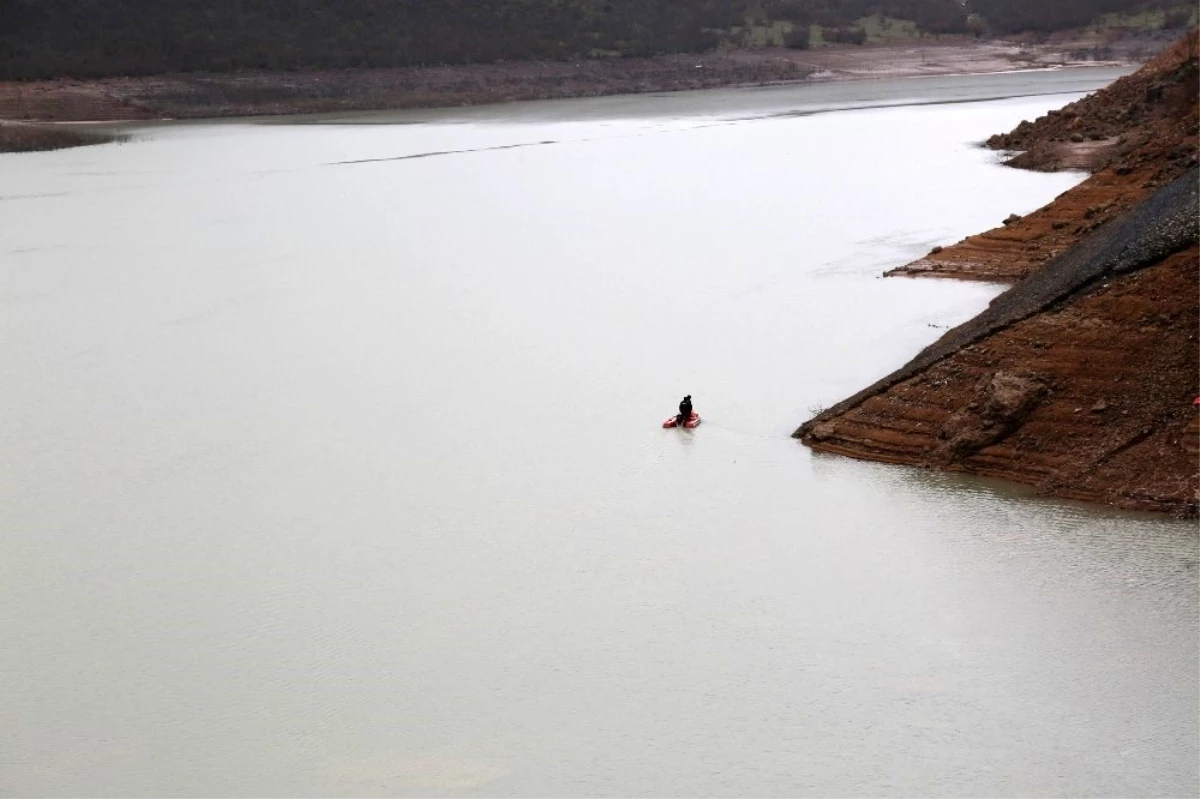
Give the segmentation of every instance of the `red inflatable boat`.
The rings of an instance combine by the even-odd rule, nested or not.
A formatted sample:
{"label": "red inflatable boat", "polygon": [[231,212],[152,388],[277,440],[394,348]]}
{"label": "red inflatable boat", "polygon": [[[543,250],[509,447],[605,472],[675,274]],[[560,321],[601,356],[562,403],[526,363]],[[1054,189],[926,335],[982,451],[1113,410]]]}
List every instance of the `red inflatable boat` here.
{"label": "red inflatable boat", "polygon": [[[701,417],[693,411],[682,427],[689,428],[696,428],[701,422]],[[662,423],[663,428],[670,428],[677,427],[677,416],[672,416]]]}

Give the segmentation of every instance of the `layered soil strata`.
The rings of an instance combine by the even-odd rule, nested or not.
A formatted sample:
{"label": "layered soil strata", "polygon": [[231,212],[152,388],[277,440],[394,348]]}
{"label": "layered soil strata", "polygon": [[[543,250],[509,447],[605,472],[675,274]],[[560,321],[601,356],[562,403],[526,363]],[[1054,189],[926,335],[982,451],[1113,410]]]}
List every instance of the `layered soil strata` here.
{"label": "layered soil strata", "polygon": [[[803,424],[794,434],[815,449],[862,458],[999,477],[1033,485],[1044,493],[1140,509],[1195,516],[1200,495],[1200,410],[1192,401],[1200,392],[1200,266],[1196,112],[1197,46],[1195,31],[1138,73],[1067,108],[991,141],[994,147],[1024,146],[1037,159],[1013,159],[1016,166],[1056,169],[1083,155],[1099,172],[1043,209],[891,273],[1020,281],[976,318],[952,330],[896,372]],[[1090,131],[1081,143],[1063,132]]]}
{"label": "layered soil strata", "polygon": [[1025,216],[1011,215],[995,228],[933,251],[919,260],[885,273],[890,276],[928,276],[1003,282],[1020,280],[1066,250],[1083,237],[1197,164],[1197,135],[1200,130],[1197,108],[1200,86],[1197,67],[1197,37],[1194,31],[1134,73],[1095,93],[1031,122],[1022,122],[1014,131],[991,137],[988,147],[1016,153],[1006,162],[1013,166],[1040,170],[1083,169],[1095,172],[1087,180],[1056,198],[1053,202]]}
{"label": "layered soil strata", "polygon": [[1044,493],[1137,509],[1195,515],[1198,490],[1196,384],[1198,261],[1200,252],[1194,244],[1143,269],[1113,279],[1078,299],[1033,315],[971,343],[839,413],[822,415],[797,431],[812,448],[871,460],[931,467],[1003,478],[1032,485]]}

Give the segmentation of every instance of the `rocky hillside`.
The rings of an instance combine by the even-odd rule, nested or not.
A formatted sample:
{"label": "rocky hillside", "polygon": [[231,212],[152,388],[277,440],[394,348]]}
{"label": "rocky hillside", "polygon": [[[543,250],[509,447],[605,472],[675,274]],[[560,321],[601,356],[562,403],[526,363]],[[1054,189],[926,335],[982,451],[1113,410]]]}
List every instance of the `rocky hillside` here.
{"label": "rocky hillside", "polygon": [[1197,408],[1191,403],[1200,390],[1197,362],[1200,325],[1200,210],[1197,205],[1196,42],[1194,33],[1144,70],[1082,101],[993,140],[993,146],[1042,148],[1041,167],[1056,157],[1067,166],[1087,141],[1105,143],[1091,151],[1098,173],[1045,208],[909,266],[903,273],[1020,281],[977,318],[953,330],[893,374],[803,424],[795,434],[816,449],[869,459],[1001,477],[1037,486],[1042,492],[1139,509],[1195,514],[1200,483]]}

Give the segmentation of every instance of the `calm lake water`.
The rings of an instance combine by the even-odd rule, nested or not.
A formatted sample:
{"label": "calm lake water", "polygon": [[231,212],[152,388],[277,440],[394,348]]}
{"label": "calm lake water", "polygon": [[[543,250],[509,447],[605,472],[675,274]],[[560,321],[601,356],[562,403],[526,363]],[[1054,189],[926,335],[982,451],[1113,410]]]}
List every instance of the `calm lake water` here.
{"label": "calm lake water", "polygon": [[[1198,791],[1198,544],[1195,524],[1034,497],[1012,486],[812,454],[787,436],[804,419],[897,366],[943,331],[982,310],[998,286],[878,278],[882,271],[1047,202],[1082,177],[1006,170],[976,142],[1109,82],[1117,72],[1080,70],[525,104],[466,110],[137,127],[132,143],[0,158],[0,576],[6,592],[0,607],[0,792],[5,795],[584,796],[1182,796]],[[705,421],[693,432],[659,427],[686,392]]]}

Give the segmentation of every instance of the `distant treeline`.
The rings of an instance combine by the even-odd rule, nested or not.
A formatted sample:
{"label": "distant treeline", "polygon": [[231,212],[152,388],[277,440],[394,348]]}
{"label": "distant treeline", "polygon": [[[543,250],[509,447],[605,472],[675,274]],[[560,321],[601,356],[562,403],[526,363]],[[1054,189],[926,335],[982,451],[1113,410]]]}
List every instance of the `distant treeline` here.
{"label": "distant treeline", "polygon": [[968,11],[958,0],[868,0],[766,0],[761,7],[768,18],[791,21],[795,23],[817,25],[834,30],[850,28],[855,21],[878,13],[894,19],[913,21],[921,31],[934,34],[963,33],[967,31]]}
{"label": "distant treeline", "polygon": [[0,77],[17,78],[61,74],[84,76],[246,68],[348,67],[450,64],[579,56],[598,51],[634,55],[709,49],[718,43],[717,31],[738,23],[745,4],[731,0],[0,0]]}
{"label": "distant treeline", "polygon": [[1125,10],[1157,0],[967,0],[966,5],[956,0],[0,0],[0,80],[150,74],[168,72],[428,65],[600,56],[640,56],[660,53],[708,51],[729,40],[738,28],[777,21],[853,32],[855,20],[874,14],[913,21],[923,33],[967,33],[971,14],[981,15],[994,31],[1049,30],[1083,24],[1100,13]]}
{"label": "distant treeline", "polygon": [[1182,4],[1167,2],[1139,2],[1135,0],[969,0],[971,9],[985,19],[994,30],[1004,33],[1025,31],[1045,33],[1084,26],[1103,14],[1124,13],[1175,8]]}

